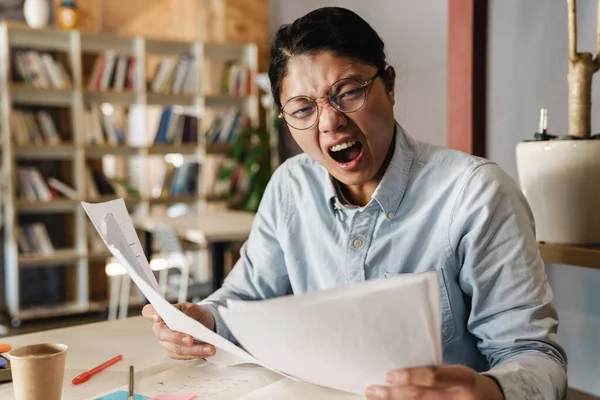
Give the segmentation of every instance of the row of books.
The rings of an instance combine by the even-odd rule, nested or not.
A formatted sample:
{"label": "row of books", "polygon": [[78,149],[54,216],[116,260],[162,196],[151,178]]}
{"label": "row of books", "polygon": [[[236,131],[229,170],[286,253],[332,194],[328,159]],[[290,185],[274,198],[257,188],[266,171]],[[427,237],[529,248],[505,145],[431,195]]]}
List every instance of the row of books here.
{"label": "row of books", "polygon": [[198,117],[192,115],[175,112],[172,107],[165,107],[162,111],[154,141],[155,144],[173,144],[178,145],[184,143],[198,143]]}
{"label": "row of books", "polygon": [[42,144],[54,145],[61,142],[61,137],[49,112],[45,111],[27,111],[14,109],[10,115],[10,128],[12,132],[15,143],[19,145],[34,144]]}
{"label": "row of books", "polygon": [[206,134],[206,139],[207,143],[212,144],[220,143],[225,144],[231,144],[241,132],[250,128],[251,122],[250,118],[236,107],[232,107],[228,109],[221,111],[213,121]]}
{"label": "row of books", "polygon": [[14,69],[16,76],[16,80],[35,87],[47,89],[51,88],[62,89],[67,89],[71,88],[71,80],[64,66],[54,58],[52,54],[47,52],[31,51],[15,51],[13,59]]}
{"label": "row of books", "polygon": [[[20,254],[52,254],[56,249],[52,242],[46,226],[41,222],[24,224],[19,226],[17,232],[17,242]],[[99,252],[106,251],[105,245],[92,224],[86,224],[88,240],[90,251],[94,251]]]}
{"label": "row of books", "polygon": [[[59,196],[57,192],[49,186],[49,182],[47,182],[37,167],[26,167],[20,166],[16,168],[17,176],[17,187],[18,197],[24,199],[31,201],[49,201],[58,198]],[[53,180],[56,178],[49,178]]]}
{"label": "row of books", "polygon": [[87,89],[91,91],[107,91],[109,90],[118,92],[127,91],[132,91],[137,89],[136,82],[136,57],[131,55],[123,54],[119,54],[112,50],[108,50],[101,54],[97,57],[91,74],[87,84]]}
{"label": "row of books", "polygon": [[[64,182],[52,176],[46,180],[37,167],[27,166],[19,166],[17,169],[17,185],[18,197],[30,201],[50,201],[63,197],[75,200],[80,200],[78,193],[75,189]],[[140,195],[139,191],[135,188],[123,181],[114,179],[110,179],[99,169],[92,168],[88,165],[86,168],[86,193],[87,199],[95,199],[105,195],[114,195],[119,197],[138,196]]]}
{"label": "row of books", "polygon": [[20,225],[17,232],[17,241],[20,254],[34,254],[36,253],[49,254],[55,251],[54,247],[47,230],[46,226],[42,222]]}
{"label": "row of books", "polygon": [[[14,109],[10,117],[10,125],[15,143],[19,145],[35,144],[55,145],[61,143],[61,136],[49,112],[45,111],[27,111]],[[124,144],[126,140],[126,115],[124,110],[116,109],[110,114],[105,113],[100,106],[95,105],[85,109],[84,118],[86,137],[86,143],[116,145]],[[154,144],[189,144],[198,142],[198,117],[174,111],[172,107],[165,107],[162,112],[154,139]],[[250,118],[235,107],[220,112],[206,133],[208,144],[218,143],[231,144],[240,132],[250,127]]]}
{"label": "row of books", "polygon": [[236,62],[230,62],[226,64],[222,74],[221,89],[223,94],[227,94],[231,96],[249,96],[252,92],[253,73],[250,67]]}
{"label": "row of books", "polygon": [[125,128],[126,124],[125,118],[125,112],[121,109],[110,108],[113,112],[110,114],[104,112],[101,106],[94,105],[86,109],[84,113],[84,119],[87,144],[102,144],[117,145],[125,143],[126,132]]}
{"label": "row of books", "polygon": [[[71,79],[64,65],[56,60],[54,55],[48,52],[32,51],[15,51],[13,61],[15,75],[15,80],[32,85],[37,88],[47,88],[68,89],[72,87]],[[87,83],[87,89],[91,91],[114,91],[119,92],[137,90],[136,68],[137,60],[135,56],[124,54],[120,54],[112,50],[108,50],[97,56]],[[187,53],[176,58],[168,56],[160,61],[149,81],[147,89],[153,93],[176,94],[195,94],[197,77],[194,58]],[[253,72],[250,67],[238,62],[226,62],[221,77],[221,93],[233,96],[246,96],[252,93]]]}
{"label": "row of books", "polygon": [[184,54],[177,58],[171,57],[164,58],[157,66],[151,79],[148,84],[148,90],[154,93],[177,94],[192,94],[195,92],[196,80],[196,70],[194,67],[194,58],[188,54]]}
{"label": "row of books", "polygon": [[170,195],[174,195],[193,194],[197,193],[199,187],[198,183],[199,179],[199,163],[194,161],[187,161],[176,167],[173,163],[166,162],[163,170],[162,177],[159,184],[154,188],[152,193],[154,197],[166,197]]}
{"label": "row of books", "polygon": [[86,175],[86,192],[87,198],[91,200],[96,199],[102,196],[113,195],[120,197],[140,196],[140,191],[127,183],[127,182],[115,179],[111,179],[106,176],[101,169],[97,169],[87,166]]}

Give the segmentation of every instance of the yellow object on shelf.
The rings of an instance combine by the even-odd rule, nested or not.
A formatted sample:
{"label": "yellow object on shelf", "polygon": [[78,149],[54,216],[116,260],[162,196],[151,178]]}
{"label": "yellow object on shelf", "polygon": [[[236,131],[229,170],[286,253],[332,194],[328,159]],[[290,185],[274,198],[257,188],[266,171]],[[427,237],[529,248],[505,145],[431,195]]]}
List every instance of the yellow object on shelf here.
{"label": "yellow object on shelf", "polygon": [[78,21],[79,13],[76,5],[73,0],[63,0],[60,6],[58,7],[56,15],[57,22],[60,27],[66,29],[72,29],[76,27]]}

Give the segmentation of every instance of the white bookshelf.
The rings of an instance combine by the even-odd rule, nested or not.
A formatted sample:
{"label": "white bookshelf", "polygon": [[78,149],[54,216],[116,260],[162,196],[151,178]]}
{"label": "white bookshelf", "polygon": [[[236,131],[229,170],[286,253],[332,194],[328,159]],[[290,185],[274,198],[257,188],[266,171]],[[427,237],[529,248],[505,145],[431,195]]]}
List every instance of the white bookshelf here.
{"label": "white bookshelf", "polygon": [[[252,124],[258,124],[259,112],[258,90],[252,81],[250,94],[239,97],[207,91],[207,79],[218,79],[209,75],[211,62],[237,61],[257,73],[257,49],[255,44],[240,45],[210,44],[201,42],[167,41],[138,36],[132,37],[84,33],[76,30],[66,31],[58,29],[32,29],[19,23],[1,22],[0,30],[0,124],[2,155],[2,172],[10,179],[3,194],[4,234],[4,265],[6,306],[15,326],[23,320],[97,310],[104,306],[90,300],[90,264],[104,261],[109,255],[104,251],[90,250],[87,233],[89,223],[79,201],[97,202],[111,199],[117,196],[87,197],[85,166],[90,162],[110,159],[114,170],[140,191],[140,196],[126,197],[126,202],[135,207],[135,213],[143,215],[152,211],[153,207],[162,207],[181,202],[205,208],[210,201],[202,186],[213,172],[201,167],[208,158],[225,153],[231,146],[221,144],[209,145],[204,138],[210,121],[207,117],[214,109],[235,106],[250,117]],[[10,117],[13,106],[38,106],[61,107],[70,110],[70,129],[72,141],[56,145],[16,144],[11,131]],[[15,170],[18,163],[26,160],[50,160],[66,162],[70,165],[71,184],[79,197],[75,199],[63,198],[49,201],[31,201],[17,197],[17,181]],[[43,51],[59,51],[66,57],[71,83],[71,89],[42,89],[12,81],[11,49],[22,48]],[[21,307],[21,270],[63,263],[73,268],[74,295],[61,305]],[[68,214],[70,226],[65,226],[66,231],[72,232],[73,244],[70,248],[58,249],[51,253],[19,254],[17,237],[20,216],[28,214],[43,215],[55,213]],[[121,92],[89,90],[84,73],[84,55],[108,51],[136,57],[134,90]],[[147,89],[147,61],[153,57],[178,56],[189,53],[193,59],[195,84],[191,93],[181,94],[153,93]],[[85,112],[87,105],[105,103],[129,109],[126,143],[112,146],[89,144]],[[158,197],[153,196],[152,192],[158,164],[163,164],[166,155],[196,160],[200,163],[197,193]],[[179,106],[197,117],[197,143],[176,145],[152,145],[156,129],[156,111],[165,106]]]}

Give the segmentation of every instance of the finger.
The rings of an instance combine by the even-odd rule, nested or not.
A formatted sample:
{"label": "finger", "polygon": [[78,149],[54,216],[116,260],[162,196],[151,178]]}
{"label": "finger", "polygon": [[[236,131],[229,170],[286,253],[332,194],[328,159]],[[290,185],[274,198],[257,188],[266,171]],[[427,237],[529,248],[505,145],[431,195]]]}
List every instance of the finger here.
{"label": "finger", "polygon": [[175,354],[179,356],[185,357],[198,358],[203,358],[212,356],[215,352],[214,346],[207,344],[197,344],[189,346],[184,346],[171,342],[159,341],[159,344],[169,353]]}
{"label": "finger", "polygon": [[386,381],[394,385],[401,386],[440,387],[457,386],[469,387],[474,387],[476,383],[476,372],[467,367],[458,365],[440,365],[442,366],[431,367],[415,368],[400,370],[389,371],[386,375]]}
{"label": "finger", "polygon": [[192,336],[177,332],[170,329],[163,323],[154,323],[153,326],[153,330],[156,337],[159,341],[163,341],[170,342],[182,345],[192,345],[194,340]]}
{"label": "finger", "polygon": [[148,304],[144,306],[142,310],[142,315],[146,318],[150,320],[152,320],[152,316],[157,313],[156,312],[155,308],[150,304]]}
{"label": "finger", "polygon": [[431,387],[436,384],[436,374],[434,368],[424,367],[422,368],[414,368],[399,370],[393,370],[386,373],[385,378],[388,383],[399,386],[410,386]]}
{"label": "finger", "polygon": [[447,400],[450,394],[443,390],[413,386],[393,386],[389,387],[383,386],[371,386],[366,389],[365,395],[368,400]]}
{"label": "finger", "polygon": [[152,305],[146,305],[142,310],[142,315],[147,319],[151,321],[156,323],[160,322],[164,322],[160,316]]}

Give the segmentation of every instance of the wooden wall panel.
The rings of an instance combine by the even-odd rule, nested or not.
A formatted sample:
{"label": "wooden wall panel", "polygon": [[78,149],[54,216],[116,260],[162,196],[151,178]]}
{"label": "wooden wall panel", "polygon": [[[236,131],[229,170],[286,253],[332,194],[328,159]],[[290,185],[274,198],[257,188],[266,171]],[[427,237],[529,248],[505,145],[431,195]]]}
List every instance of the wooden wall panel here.
{"label": "wooden wall panel", "polygon": [[[176,40],[200,40],[225,43],[257,43],[259,54],[259,71],[267,71],[269,58],[268,50],[269,38],[269,0],[96,0],[81,0],[77,3],[80,8],[80,23],[78,28],[83,31],[111,33],[129,35],[137,35]],[[53,0],[56,8],[62,0]]]}
{"label": "wooden wall panel", "polygon": [[257,43],[258,47],[258,67],[261,72],[268,70],[269,56],[270,23],[269,4],[269,0],[226,0],[225,25],[225,40],[228,42],[250,42]]}
{"label": "wooden wall panel", "polygon": [[177,40],[191,40],[197,36],[197,25],[201,2],[196,0],[102,0],[102,6],[100,18],[103,32],[131,35],[139,35]]}

